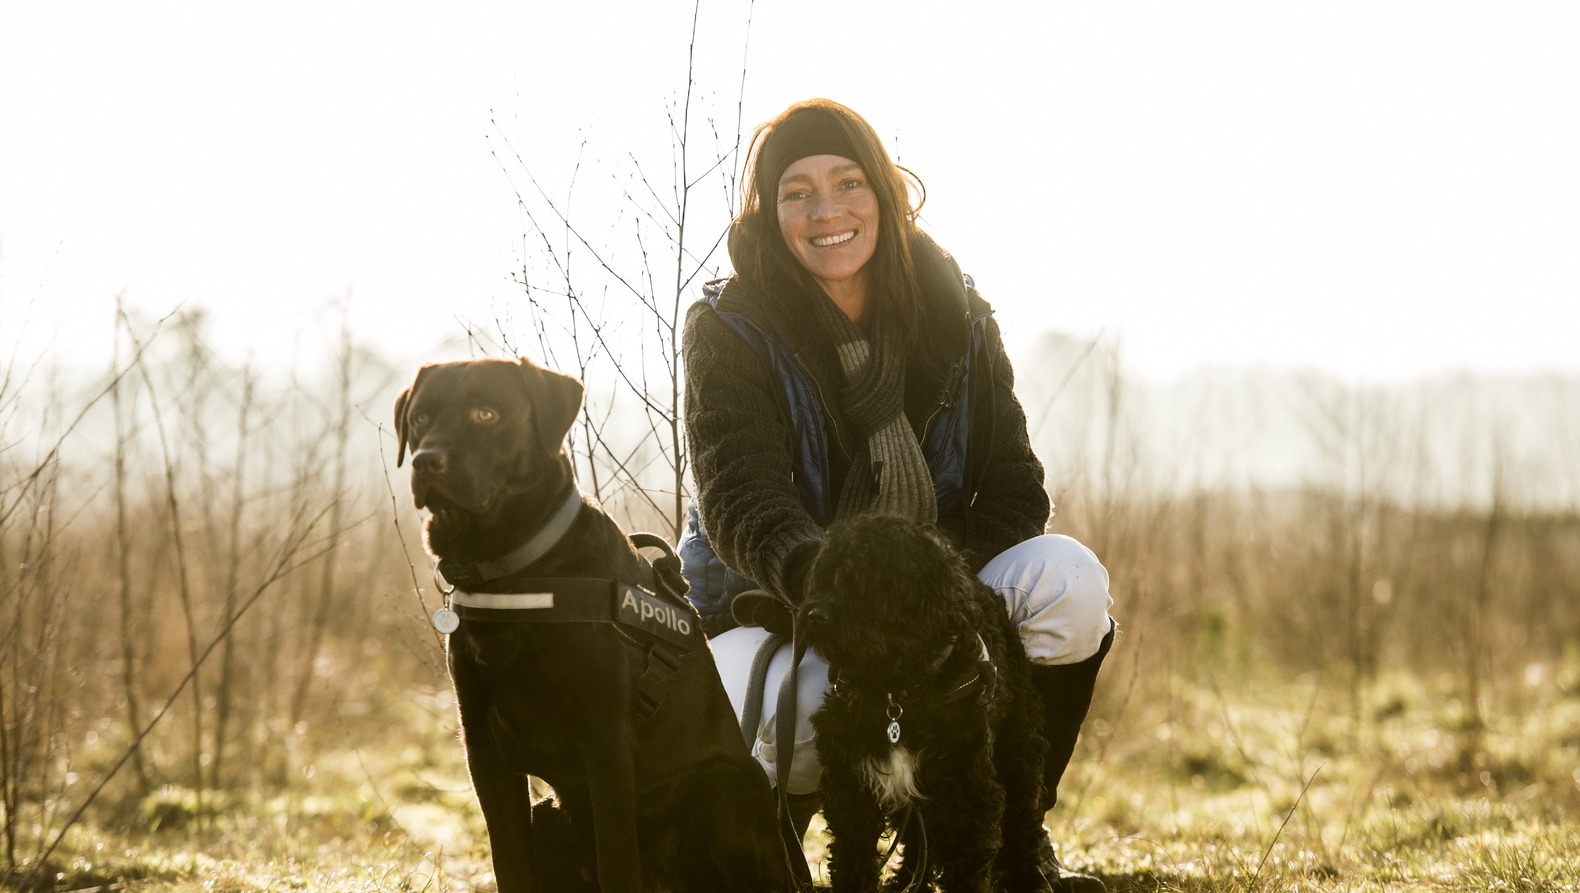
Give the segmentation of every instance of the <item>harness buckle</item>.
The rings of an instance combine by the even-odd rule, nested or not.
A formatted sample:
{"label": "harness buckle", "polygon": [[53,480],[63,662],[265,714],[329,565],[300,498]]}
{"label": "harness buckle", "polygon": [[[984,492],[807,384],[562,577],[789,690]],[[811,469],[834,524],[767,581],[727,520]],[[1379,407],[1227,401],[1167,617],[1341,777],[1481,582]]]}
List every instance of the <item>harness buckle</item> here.
{"label": "harness buckle", "polygon": [[440,560],[437,565],[436,570],[453,589],[479,585],[485,582],[487,578],[474,565],[446,560]]}

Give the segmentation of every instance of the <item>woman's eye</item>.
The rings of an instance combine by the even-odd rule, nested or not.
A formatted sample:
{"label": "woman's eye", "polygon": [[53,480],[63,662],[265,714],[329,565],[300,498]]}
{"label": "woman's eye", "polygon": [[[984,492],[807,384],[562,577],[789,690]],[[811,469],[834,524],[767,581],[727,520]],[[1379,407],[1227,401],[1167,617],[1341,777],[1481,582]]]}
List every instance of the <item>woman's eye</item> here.
{"label": "woman's eye", "polygon": [[482,424],[491,424],[499,420],[499,414],[495,410],[489,407],[475,407],[470,414],[473,421]]}
{"label": "woman's eye", "polygon": [[801,191],[796,191],[792,192],[788,192],[780,196],[779,201],[782,203],[803,199],[806,194]]}
{"label": "woman's eye", "polygon": [[847,180],[842,183],[842,188],[849,190],[850,189],[860,188],[863,185],[861,180],[852,178]]}

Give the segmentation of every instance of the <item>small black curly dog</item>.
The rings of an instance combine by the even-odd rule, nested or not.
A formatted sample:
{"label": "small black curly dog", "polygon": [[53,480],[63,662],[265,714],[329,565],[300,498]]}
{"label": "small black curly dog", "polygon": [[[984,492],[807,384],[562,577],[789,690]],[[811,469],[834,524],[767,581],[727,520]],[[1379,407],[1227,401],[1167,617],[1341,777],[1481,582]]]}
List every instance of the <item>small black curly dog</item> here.
{"label": "small black curly dog", "polygon": [[811,571],[797,619],[806,641],[830,662],[831,689],[812,719],[822,771],[823,812],[831,838],[830,873],[835,893],[877,890],[880,867],[874,849],[886,823],[898,831],[905,861],[893,883],[904,889],[914,881],[936,882],[943,893],[1049,891],[1037,867],[1038,844],[1042,837],[1040,804],[1046,743],[1040,729],[1041,706],[1028,682],[1030,663],[1001,597],[976,578],[933,526],[876,514],[831,525]]}

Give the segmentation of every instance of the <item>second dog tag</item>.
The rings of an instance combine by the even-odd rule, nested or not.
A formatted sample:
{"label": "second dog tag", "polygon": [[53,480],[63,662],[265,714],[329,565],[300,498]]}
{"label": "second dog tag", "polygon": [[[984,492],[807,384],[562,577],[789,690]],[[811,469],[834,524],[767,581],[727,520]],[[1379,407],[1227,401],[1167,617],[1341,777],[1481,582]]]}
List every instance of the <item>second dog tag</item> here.
{"label": "second dog tag", "polygon": [[903,708],[895,702],[892,693],[888,695],[888,702],[886,710],[886,715],[891,721],[887,729],[887,737],[891,744],[897,744],[901,736],[901,729],[899,720],[903,714]]}
{"label": "second dog tag", "polygon": [[891,744],[897,744],[901,736],[901,728],[898,720],[890,722],[887,732],[888,739]]}

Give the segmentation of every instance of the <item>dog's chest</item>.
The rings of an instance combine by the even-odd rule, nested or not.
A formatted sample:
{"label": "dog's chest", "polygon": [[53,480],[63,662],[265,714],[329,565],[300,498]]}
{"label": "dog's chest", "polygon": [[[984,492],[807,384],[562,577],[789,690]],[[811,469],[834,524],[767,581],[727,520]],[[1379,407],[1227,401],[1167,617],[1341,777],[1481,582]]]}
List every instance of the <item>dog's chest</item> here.
{"label": "dog's chest", "polygon": [[906,746],[895,745],[884,751],[867,756],[858,766],[858,775],[872,793],[879,804],[887,812],[894,812],[921,798],[917,783],[919,761],[916,755]]}

